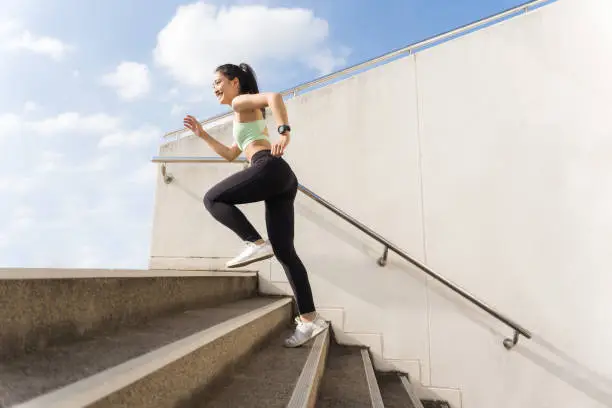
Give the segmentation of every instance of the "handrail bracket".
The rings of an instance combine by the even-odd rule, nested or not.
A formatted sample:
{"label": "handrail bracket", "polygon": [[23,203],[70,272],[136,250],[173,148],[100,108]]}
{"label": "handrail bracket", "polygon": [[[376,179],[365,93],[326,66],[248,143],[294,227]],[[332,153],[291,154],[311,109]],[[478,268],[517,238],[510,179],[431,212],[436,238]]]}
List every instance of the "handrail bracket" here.
{"label": "handrail bracket", "polygon": [[387,262],[389,246],[385,246],[384,249],[383,254],[377,261],[378,265],[382,267],[386,266]]}
{"label": "handrail bracket", "polygon": [[514,330],[514,334],[512,339],[508,338],[504,339],[503,344],[506,349],[509,350],[513,349],[518,343],[520,334],[518,330]]}
{"label": "handrail bracket", "polygon": [[166,164],[164,163],[162,163],[161,168],[161,173],[165,184],[170,184],[173,180],[174,182],[174,176],[167,172]]}

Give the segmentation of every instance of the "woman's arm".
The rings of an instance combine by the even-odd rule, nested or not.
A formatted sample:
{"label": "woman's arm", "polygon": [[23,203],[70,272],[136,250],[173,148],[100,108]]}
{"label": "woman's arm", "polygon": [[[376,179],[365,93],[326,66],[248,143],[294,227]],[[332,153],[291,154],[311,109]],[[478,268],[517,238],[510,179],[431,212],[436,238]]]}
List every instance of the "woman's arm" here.
{"label": "woman's arm", "polygon": [[281,93],[271,92],[268,93],[250,94],[245,94],[239,95],[232,100],[232,108],[236,111],[259,109],[261,109],[269,106],[272,112],[274,118],[278,126],[283,125],[288,125],[288,117],[285,105]]}
{"label": "woman's arm", "polygon": [[[288,125],[288,117],[284,101],[280,93],[270,92],[272,93],[246,94],[240,95],[234,98],[232,102],[232,107],[235,111],[261,109],[269,106],[277,125]],[[286,132],[280,136],[278,142],[272,144],[272,154],[275,156],[282,156],[286,147],[290,141],[290,132]]]}
{"label": "woman's arm", "polygon": [[231,162],[239,156],[241,151],[236,144],[229,147],[218,141],[207,133],[202,127],[195,117],[187,115],[184,120],[185,127],[189,129],[197,136],[201,138],[220,156]]}

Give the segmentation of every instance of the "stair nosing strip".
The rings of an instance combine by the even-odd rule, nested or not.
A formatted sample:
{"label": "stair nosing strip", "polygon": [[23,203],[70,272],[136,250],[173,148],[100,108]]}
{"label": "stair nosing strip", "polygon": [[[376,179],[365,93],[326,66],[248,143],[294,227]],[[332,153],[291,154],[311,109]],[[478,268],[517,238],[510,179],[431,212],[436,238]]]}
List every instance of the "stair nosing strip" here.
{"label": "stair nosing strip", "polygon": [[291,398],[287,405],[287,408],[307,408],[311,394],[315,391],[314,384],[320,366],[325,363],[325,357],[329,348],[329,326],[316,338],[305,364],[294,388]]}
{"label": "stair nosing strip", "polygon": [[167,345],[161,347],[102,371],[14,406],[13,408],[49,408],[53,407],[70,408],[81,408],[89,405],[113,393],[118,391],[209,344],[230,333],[291,303],[292,298],[283,298],[220,323]]}
{"label": "stair nosing strip", "polygon": [[384,404],[378,383],[375,374],[374,369],[370,357],[368,349],[361,349],[362,360],[364,367],[366,379],[368,385],[369,393],[372,405],[373,408],[384,408]]}
{"label": "stair nosing strip", "polygon": [[409,398],[414,406],[414,408],[424,408],[423,404],[414,391],[412,384],[409,382],[405,375],[399,375],[400,379],[405,390],[409,397]]}

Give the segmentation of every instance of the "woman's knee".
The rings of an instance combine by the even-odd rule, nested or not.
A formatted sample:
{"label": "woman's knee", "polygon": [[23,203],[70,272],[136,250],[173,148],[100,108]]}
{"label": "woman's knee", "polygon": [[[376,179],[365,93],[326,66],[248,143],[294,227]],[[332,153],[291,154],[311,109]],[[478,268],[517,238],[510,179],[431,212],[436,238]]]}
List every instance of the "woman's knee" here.
{"label": "woman's knee", "polygon": [[280,244],[276,244],[276,243],[272,245],[274,254],[277,259],[281,262],[287,264],[292,263],[296,254],[294,247],[285,243]]}
{"label": "woman's knee", "polygon": [[205,208],[210,212],[215,202],[216,202],[217,196],[212,189],[208,191],[207,191],[204,196],[203,201]]}

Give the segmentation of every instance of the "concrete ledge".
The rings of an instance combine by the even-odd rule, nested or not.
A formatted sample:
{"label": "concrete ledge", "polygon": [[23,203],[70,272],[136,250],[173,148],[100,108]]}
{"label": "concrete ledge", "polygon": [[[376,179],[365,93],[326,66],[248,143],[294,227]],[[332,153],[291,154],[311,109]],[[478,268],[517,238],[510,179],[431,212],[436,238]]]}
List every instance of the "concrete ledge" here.
{"label": "concrete ledge", "polygon": [[11,358],[52,345],[65,343],[102,332],[112,332],[120,326],[141,323],[153,317],[190,308],[207,307],[255,296],[257,292],[258,281],[255,274],[225,273],[186,273],[174,274],[170,270],[152,277],[143,271],[49,270],[17,269],[10,272],[4,269],[1,274],[12,277],[0,281],[0,358]]}
{"label": "concrete ledge", "polygon": [[141,270],[123,269],[82,269],[38,268],[0,268],[0,280],[41,279],[89,278],[104,278],[115,277],[124,278],[135,277],[139,278],[146,277],[187,277],[194,276],[198,277],[211,276],[244,277],[245,276],[256,276],[257,271],[239,270],[235,271],[221,270],[194,270],[172,269]]}
{"label": "concrete ledge", "polygon": [[[149,269],[152,270],[164,269],[185,270],[227,270],[226,263],[233,257],[218,257],[214,258],[210,257],[151,257],[149,260]],[[230,269],[233,271],[242,271],[257,272],[263,270],[270,270],[270,260],[264,260],[266,261],[257,262],[241,268]]]}
{"label": "concrete ledge", "polygon": [[16,406],[16,408],[33,408],[130,407],[166,407],[187,404],[195,395],[203,390],[237,360],[245,356],[270,333],[289,322],[291,317],[291,299],[282,299],[231,319],[195,334],[70,385]]}

